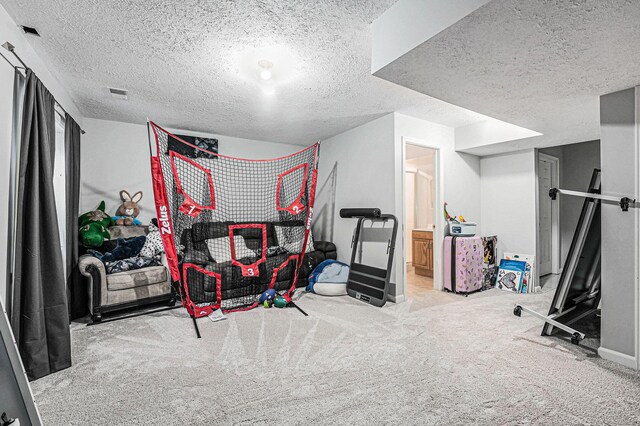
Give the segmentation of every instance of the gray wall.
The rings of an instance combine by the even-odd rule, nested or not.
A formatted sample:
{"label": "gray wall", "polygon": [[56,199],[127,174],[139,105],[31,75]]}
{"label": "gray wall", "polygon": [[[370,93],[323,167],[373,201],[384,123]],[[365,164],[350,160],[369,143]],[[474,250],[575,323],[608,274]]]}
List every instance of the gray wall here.
{"label": "gray wall", "polygon": [[[600,141],[592,141],[542,149],[538,151],[559,158],[560,167],[559,180],[559,186],[563,189],[582,191],[587,191],[594,168],[600,168],[601,163],[600,154]],[[560,244],[561,254],[560,267],[563,268],[582,208],[584,200],[577,197],[558,197],[560,222]]]}
{"label": "gray wall", "polygon": [[537,255],[536,196],[536,175],[535,168],[537,157],[533,149],[521,151],[482,157],[480,161],[481,167],[481,201],[482,233],[477,235],[489,236],[496,235],[498,239],[498,260],[503,257],[504,252],[509,252],[527,255]]}
{"label": "gray wall", "polygon": [[[607,357],[625,355],[629,365],[636,361],[631,358],[636,356],[636,320],[637,278],[636,274],[638,233],[637,224],[638,208],[623,212],[616,204],[602,204],[602,298],[601,355]],[[601,136],[602,194],[637,196],[638,156],[636,96],[634,88],[606,95],[600,97]]]}

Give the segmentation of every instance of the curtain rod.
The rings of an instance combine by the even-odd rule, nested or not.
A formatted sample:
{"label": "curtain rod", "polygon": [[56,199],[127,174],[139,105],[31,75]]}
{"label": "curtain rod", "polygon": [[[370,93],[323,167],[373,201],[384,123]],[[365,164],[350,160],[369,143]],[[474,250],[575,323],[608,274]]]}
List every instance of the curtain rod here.
{"label": "curtain rod", "polygon": [[0,56],[11,66],[14,68],[18,68],[22,69],[22,67],[17,67],[5,56],[0,51]]}
{"label": "curtain rod", "polygon": [[[15,69],[24,69],[25,71],[29,68],[23,60],[19,56],[15,51],[15,47],[8,41],[1,45],[3,47],[14,55],[17,60],[22,64],[22,67],[14,65],[9,59],[0,52],[0,56],[2,56],[5,60],[7,62]],[[66,114],[70,116],[70,115],[65,109],[58,101],[54,99],[55,104]],[[87,133],[82,129],[80,129],[81,134]]]}

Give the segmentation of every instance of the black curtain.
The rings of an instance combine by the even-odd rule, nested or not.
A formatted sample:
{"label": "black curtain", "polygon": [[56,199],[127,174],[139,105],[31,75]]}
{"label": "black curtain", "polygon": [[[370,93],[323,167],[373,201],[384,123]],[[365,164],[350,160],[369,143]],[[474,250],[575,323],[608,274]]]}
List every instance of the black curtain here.
{"label": "black curtain", "polygon": [[88,295],[87,288],[83,285],[83,281],[78,268],[78,227],[79,205],[80,175],[80,147],[81,129],[69,114],[66,114],[65,123],[65,154],[66,204],[66,247],[67,297],[69,309],[69,315],[71,320],[82,317],[88,314]]}
{"label": "black curtain", "polygon": [[33,380],[71,366],[70,335],[64,269],[57,219],[53,181],[53,172],[55,148],[55,123],[54,98],[32,71],[27,69],[23,108],[22,131],[18,170],[17,215],[13,304],[11,323],[28,378]]}

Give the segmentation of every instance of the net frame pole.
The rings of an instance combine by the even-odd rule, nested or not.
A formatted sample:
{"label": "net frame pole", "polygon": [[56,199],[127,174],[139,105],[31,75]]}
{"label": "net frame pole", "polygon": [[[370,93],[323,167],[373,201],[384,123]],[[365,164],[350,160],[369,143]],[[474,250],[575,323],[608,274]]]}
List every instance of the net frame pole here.
{"label": "net frame pole", "polygon": [[193,314],[191,317],[193,321],[193,323],[196,333],[197,338],[200,339],[201,337],[200,331],[198,326],[196,317]]}

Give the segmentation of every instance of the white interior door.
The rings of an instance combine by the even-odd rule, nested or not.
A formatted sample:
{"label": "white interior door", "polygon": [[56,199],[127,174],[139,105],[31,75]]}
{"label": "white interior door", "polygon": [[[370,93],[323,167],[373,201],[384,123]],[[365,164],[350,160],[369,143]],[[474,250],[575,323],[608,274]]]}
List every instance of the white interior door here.
{"label": "white interior door", "polygon": [[538,263],[540,276],[552,273],[553,261],[553,207],[551,198],[548,195],[549,191],[554,185],[555,164],[553,160],[540,156],[538,168],[539,198],[539,241],[539,258]]}

